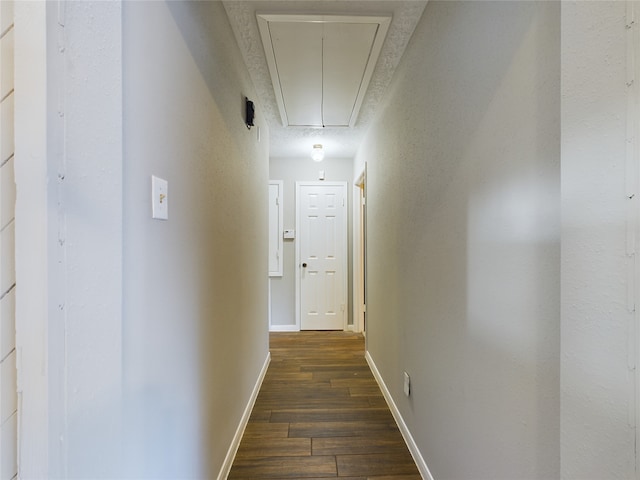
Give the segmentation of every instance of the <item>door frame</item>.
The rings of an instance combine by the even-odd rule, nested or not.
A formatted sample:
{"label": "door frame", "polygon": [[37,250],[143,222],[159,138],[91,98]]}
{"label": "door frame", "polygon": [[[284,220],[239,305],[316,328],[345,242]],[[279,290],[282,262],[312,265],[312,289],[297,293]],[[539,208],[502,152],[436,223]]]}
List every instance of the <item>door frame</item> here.
{"label": "door frame", "polygon": [[[277,230],[275,242],[278,258],[278,265],[276,270],[269,270],[268,278],[275,277],[283,277],[283,234],[284,230],[283,225],[283,202],[284,180],[269,180],[269,189],[273,186],[278,187],[278,195],[276,199],[276,203],[277,209],[276,218],[271,218],[271,203],[269,206],[269,235],[271,231],[272,222],[277,222],[276,230]],[[271,256],[271,242],[269,245],[270,252],[269,253]],[[269,239],[270,243],[272,239],[270,235]],[[269,196],[269,202],[272,200]]]}
{"label": "door frame", "polygon": [[366,226],[365,222],[366,196],[366,162],[354,183],[353,194],[353,225],[352,229],[353,233],[353,257],[353,277],[352,281],[353,285],[353,330],[362,333],[366,336],[366,325],[365,321],[366,303],[365,274],[366,276]]}
{"label": "door frame", "polygon": [[349,249],[348,234],[348,182],[344,181],[337,181],[333,182],[325,181],[296,181],[295,200],[296,231],[295,254],[295,323],[297,331],[301,331],[301,290],[300,286],[301,276],[301,266],[300,249],[301,237],[300,232],[301,220],[300,215],[301,211],[300,198],[300,193],[301,187],[308,186],[342,186],[344,193],[345,209],[343,221],[344,234],[346,243],[346,248],[344,252],[343,270],[342,274],[343,278],[343,291],[345,302],[345,306],[343,322],[343,331],[348,330],[348,313],[349,309],[348,286],[348,253]]}

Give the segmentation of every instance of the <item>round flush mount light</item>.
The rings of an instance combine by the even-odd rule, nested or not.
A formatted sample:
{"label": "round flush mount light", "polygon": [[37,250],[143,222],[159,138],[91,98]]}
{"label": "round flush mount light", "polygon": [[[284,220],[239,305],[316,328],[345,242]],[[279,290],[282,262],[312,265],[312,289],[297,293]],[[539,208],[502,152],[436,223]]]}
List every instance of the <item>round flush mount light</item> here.
{"label": "round flush mount light", "polygon": [[314,161],[318,162],[322,161],[324,157],[324,153],[322,144],[314,144],[311,156]]}

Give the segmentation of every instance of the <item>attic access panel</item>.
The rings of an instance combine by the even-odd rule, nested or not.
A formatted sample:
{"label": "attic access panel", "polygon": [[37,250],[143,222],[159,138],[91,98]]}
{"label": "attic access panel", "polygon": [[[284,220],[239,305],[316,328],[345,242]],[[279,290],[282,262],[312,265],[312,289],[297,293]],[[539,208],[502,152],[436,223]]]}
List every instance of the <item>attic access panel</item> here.
{"label": "attic access panel", "polygon": [[278,15],[258,14],[257,19],[278,106],[284,126],[346,127],[355,125],[358,113],[375,67],[391,20],[391,16]]}

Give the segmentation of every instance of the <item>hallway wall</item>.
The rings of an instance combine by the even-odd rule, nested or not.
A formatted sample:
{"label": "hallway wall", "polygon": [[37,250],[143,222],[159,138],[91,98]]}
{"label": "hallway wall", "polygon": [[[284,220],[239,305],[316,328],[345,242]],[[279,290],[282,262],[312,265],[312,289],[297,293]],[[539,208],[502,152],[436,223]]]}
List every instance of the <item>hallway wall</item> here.
{"label": "hallway wall", "polygon": [[[270,180],[283,180],[284,194],[283,219],[285,229],[296,229],[295,181],[318,181],[318,170],[325,170],[326,181],[348,181],[347,190],[348,207],[347,212],[348,258],[348,297],[349,301],[348,316],[348,323],[353,324],[353,315],[351,306],[352,288],[352,197],[351,192],[353,185],[352,179],[353,159],[335,158],[326,158],[320,163],[313,162],[310,158],[270,158],[269,176]],[[271,277],[271,310],[272,318],[271,322],[275,329],[285,329],[290,330],[295,328],[295,244],[298,240],[296,234],[296,240],[284,240],[283,277]]]}
{"label": "hallway wall", "polygon": [[[127,2],[123,3],[124,83],[124,349],[126,475],[137,478],[216,478],[268,353],[267,318],[267,258],[268,128],[256,103],[256,124],[263,130],[259,141],[256,127],[250,130],[244,125],[244,98],[257,99],[221,2]],[[149,190],[151,174],[169,180],[169,221],[152,220]]]}
{"label": "hallway wall", "polygon": [[[560,81],[560,4],[553,2],[429,2],[384,101],[356,159],[356,164],[368,161],[368,264],[367,347],[435,479],[551,479],[560,476],[559,439],[560,392],[559,388],[560,262]],[[411,397],[403,396],[403,370],[411,375]]]}
{"label": "hallway wall", "polygon": [[15,86],[16,268],[16,339],[18,382],[18,476],[22,478],[114,478],[121,474],[122,458],[122,210],[122,10],[120,2],[15,2]]}
{"label": "hallway wall", "polygon": [[[221,3],[217,2],[17,2],[15,11],[16,133],[16,273],[20,287],[16,294],[16,348],[18,352],[19,438],[19,478],[217,478],[268,355],[267,296],[267,226],[268,132],[257,116],[263,131],[262,141],[244,125],[244,96],[256,97]],[[151,174],[169,180],[169,221],[151,220]]]}
{"label": "hallway wall", "polygon": [[[566,480],[603,479],[624,479],[636,477],[635,429],[638,413],[633,367],[638,357],[638,340],[633,331],[638,302],[638,290],[633,288],[633,274],[638,282],[638,272],[633,255],[626,255],[637,249],[638,227],[638,169],[640,157],[638,133],[639,105],[635,103],[635,117],[628,117],[628,95],[639,91],[640,37],[628,38],[632,31],[640,29],[637,21],[640,3],[635,1],[636,23],[633,29],[626,29],[627,2],[605,2],[570,2],[562,4],[562,285],[561,384],[562,388],[561,433],[562,478]],[[627,122],[635,122],[635,135],[634,156],[627,158]],[[635,49],[636,72],[627,71],[627,47],[631,56]]]}

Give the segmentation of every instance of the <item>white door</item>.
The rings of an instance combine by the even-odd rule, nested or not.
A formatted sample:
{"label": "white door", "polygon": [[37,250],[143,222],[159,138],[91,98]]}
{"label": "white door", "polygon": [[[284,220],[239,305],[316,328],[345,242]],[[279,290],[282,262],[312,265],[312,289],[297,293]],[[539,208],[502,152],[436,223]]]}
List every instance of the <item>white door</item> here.
{"label": "white door", "polygon": [[301,330],[342,330],[346,328],[347,268],[347,231],[346,227],[347,215],[347,187],[346,182],[327,183],[297,182],[298,229],[299,233],[297,262],[298,276],[298,300]]}

